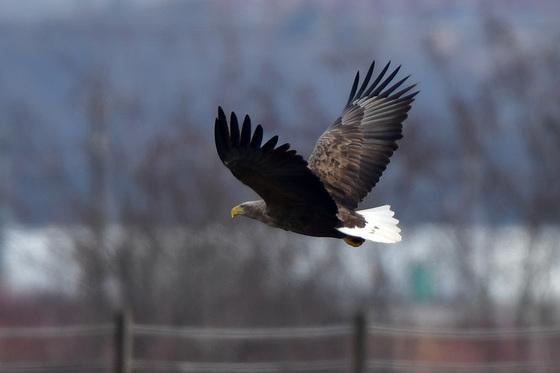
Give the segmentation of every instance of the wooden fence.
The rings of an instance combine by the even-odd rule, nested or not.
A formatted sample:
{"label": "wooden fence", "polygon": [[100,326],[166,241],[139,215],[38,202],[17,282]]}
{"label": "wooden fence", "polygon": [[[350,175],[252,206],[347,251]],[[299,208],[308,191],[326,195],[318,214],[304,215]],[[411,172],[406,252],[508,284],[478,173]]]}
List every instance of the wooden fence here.
{"label": "wooden fence", "polygon": [[[100,360],[72,362],[34,362],[0,363],[0,373],[9,372],[72,372],[97,370],[107,372],[122,373],[162,371],[171,372],[340,372],[362,373],[379,371],[408,372],[479,372],[560,371],[560,361],[506,361],[475,363],[442,363],[380,359],[368,359],[368,337],[385,336],[394,337],[433,338],[445,340],[487,341],[508,338],[560,338],[560,327],[550,327],[503,330],[439,330],[416,328],[401,328],[383,325],[369,324],[363,314],[358,315],[352,324],[285,328],[226,328],[184,327],[136,324],[129,313],[124,312],[116,315],[113,324],[108,324],[25,328],[0,328],[0,340],[13,339],[83,338],[98,336],[111,337],[113,342],[113,362]],[[136,359],[133,353],[133,343],[136,337],[170,337],[202,341],[209,340],[284,340],[344,337],[352,339],[352,352],[347,359],[270,362],[224,362],[160,361]]]}

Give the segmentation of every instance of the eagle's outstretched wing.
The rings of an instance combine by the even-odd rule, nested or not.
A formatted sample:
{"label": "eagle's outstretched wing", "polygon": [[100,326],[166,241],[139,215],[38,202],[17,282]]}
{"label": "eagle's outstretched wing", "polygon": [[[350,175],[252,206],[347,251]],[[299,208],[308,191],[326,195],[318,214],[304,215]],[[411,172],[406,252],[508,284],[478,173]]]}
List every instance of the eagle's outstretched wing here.
{"label": "eagle's outstretched wing", "polygon": [[229,129],[226,117],[220,106],[215,125],[215,141],[218,154],[223,163],[229,168],[234,176],[242,182],[250,187],[266,201],[268,207],[289,208],[295,206],[314,206],[321,209],[326,213],[336,215],[337,207],[320,180],[307,166],[307,162],[286,144],[276,147],[278,136],[273,137],[261,146],[263,135],[263,128],[259,124],[252,135],[250,118],[246,115],[240,132],[237,118],[235,114],[231,114]]}
{"label": "eagle's outstretched wing", "polygon": [[390,156],[398,148],[396,141],[402,137],[402,123],[407,117],[407,113],[418,91],[408,94],[415,84],[395,92],[410,76],[405,77],[387,88],[400,69],[400,65],[385,80],[382,80],[390,65],[390,61],[368,87],[375,64],[373,61],[364,80],[358,90],[359,71],[356,75],[348,101],[341,117],[320,136],[308,161],[310,169],[319,177],[336,203],[353,210],[377,183],[390,160]]}

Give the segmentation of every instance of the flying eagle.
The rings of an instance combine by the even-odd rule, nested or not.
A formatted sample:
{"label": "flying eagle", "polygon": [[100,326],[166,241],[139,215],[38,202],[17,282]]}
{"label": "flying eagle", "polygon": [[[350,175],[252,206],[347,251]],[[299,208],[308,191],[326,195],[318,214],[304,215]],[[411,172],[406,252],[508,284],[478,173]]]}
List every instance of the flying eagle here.
{"label": "flying eagle", "polygon": [[274,136],[263,145],[263,128],[259,124],[252,133],[250,116],[245,116],[240,130],[236,115],[232,111],[229,122],[220,106],[215,123],[215,141],[219,158],[235,177],[253,189],[262,199],[243,203],[231,209],[231,217],[243,215],[274,227],[310,236],[340,238],[352,246],[359,246],[366,240],[387,243],[399,242],[401,238],[397,220],[389,205],[356,211],[358,204],[377,183],[390,160],[391,155],[398,147],[396,143],[402,136],[402,125],[418,91],[410,93],[415,84],[398,90],[410,76],[391,84],[400,69],[400,65],[384,79],[390,65],[390,61],[370,84],[375,64],[375,60],[371,65],[362,83],[359,87],[359,71],[355,76],[348,101],[341,115],[319,138],[312,153],[307,161],[287,144],[277,146],[278,136]]}

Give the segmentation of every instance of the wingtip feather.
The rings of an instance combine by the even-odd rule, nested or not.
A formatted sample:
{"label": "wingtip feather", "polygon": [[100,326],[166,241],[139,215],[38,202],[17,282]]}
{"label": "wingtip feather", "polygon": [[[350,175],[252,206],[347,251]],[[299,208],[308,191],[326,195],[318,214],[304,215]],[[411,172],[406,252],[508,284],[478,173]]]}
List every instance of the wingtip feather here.
{"label": "wingtip feather", "polygon": [[265,153],[270,151],[273,150],[277,143],[279,138],[277,137],[279,136],[275,135],[266,142],[261,148],[261,150]]}
{"label": "wingtip feather", "polygon": [[260,148],[262,142],[263,134],[263,129],[261,125],[259,123],[255,129],[250,145],[253,148]]}
{"label": "wingtip feather", "polygon": [[359,71],[358,71],[355,76],[353,83],[348,100],[346,106],[346,107],[350,105],[352,103],[356,93],[357,88],[359,81]]}
{"label": "wingtip feather", "polygon": [[375,80],[368,89],[365,94],[365,96],[370,96],[373,91],[384,76],[390,66],[391,62],[390,60],[384,67]]}
{"label": "wingtip feather", "polygon": [[235,113],[231,111],[230,120],[230,136],[231,142],[233,146],[238,146],[239,144],[240,138],[239,127],[237,117]]}
{"label": "wingtip feather", "polygon": [[401,65],[399,65],[380,85],[372,92],[372,96],[376,96],[381,95],[383,90],[393,79],[400,70],[401,69]]}
{"label": "wingtip feather", "polygon": [[375,60],[373,60],[362,83],[360,88],[356,96],[357,99],[361,98],[363,93],[367,87],[371,78],[375,65]]}
{"label": "wingtip feather", "polygon": [[251,141],[251,133],[252,135],[251,127],[251,123],[250,119],[248,115],[245,115],[243,123],[241,132],[240,145],[241,147],[245,147],[248,146]]}

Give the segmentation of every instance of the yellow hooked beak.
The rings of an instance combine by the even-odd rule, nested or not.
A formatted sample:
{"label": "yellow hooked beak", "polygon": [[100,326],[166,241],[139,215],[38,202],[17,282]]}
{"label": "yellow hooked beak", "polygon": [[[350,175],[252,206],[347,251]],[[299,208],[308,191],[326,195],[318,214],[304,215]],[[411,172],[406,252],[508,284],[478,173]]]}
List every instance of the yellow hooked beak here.
{"label": "yellow hooked beak", "polygon": [[244,211],[242,207],[238,205],[238,206],[233,207],[231,210],[231,218],[233,218],[237,216],[237,215],[241,215],[245,212]]}

